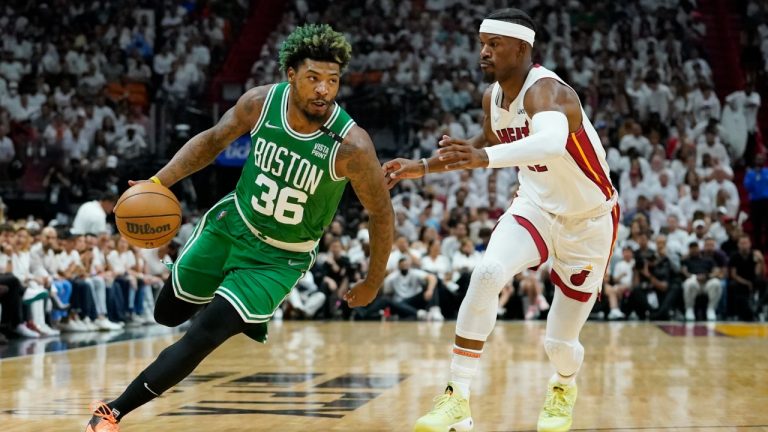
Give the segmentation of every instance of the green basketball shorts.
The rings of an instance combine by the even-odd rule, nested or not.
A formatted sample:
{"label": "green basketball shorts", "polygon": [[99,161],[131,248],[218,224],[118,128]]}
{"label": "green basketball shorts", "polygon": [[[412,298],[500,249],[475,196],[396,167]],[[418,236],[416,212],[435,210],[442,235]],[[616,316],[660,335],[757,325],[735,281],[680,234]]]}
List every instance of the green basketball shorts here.
{"label": "green basketball shorts", "polygon": [[214,205],[199,221],[186,245],[182,249],[172,269],[172,284],[176,297],[189,303],[207,304],[217,295],[228,301],[245,322],[255,324],[246,334],[259,342],[266,342],[268,321],[298,281],[314,263],[316,252],[291,252],[274,247],[257,238],[248,228],[239,215],[234,202],[235,197],[232,192]]}

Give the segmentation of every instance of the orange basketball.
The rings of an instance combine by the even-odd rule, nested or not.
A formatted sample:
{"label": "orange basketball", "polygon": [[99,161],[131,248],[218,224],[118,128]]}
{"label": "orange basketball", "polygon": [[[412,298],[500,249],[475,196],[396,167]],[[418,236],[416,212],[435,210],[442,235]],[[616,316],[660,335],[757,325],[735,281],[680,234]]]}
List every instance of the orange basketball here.
{"label": "orange basketball", "polygon": [[145,182],[134,185],[124,192],[116,204],[114,210],[117,228],[130,244],[138,247],[147,249],[159,247],[173,239],[181,225],[181,207],[175,195],[166,187],[152,182]]}

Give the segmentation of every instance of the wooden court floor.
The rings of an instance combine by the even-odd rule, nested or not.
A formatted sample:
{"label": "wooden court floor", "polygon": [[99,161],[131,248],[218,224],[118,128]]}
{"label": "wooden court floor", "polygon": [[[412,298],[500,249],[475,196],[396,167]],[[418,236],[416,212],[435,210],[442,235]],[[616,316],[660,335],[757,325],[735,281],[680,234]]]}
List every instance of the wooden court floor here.
{"label": "wooden court floor", "polygon": [[[165,431],[410,431],[414,420],[430,408],[433,399],[445,386],[454,323],[285,322],[271,326],[270,341],[265,347],[241,335],[229,341],[204,362],[191,377],[159,399],[129,415],[121,424],[124,432]],[[636,431],[768,431],[768,332],[764,325],[720,325],[698,326],[589,322],[581,335],[587,354],[579,379],[579,398],[575,411],[574,430]],[[30,355],[0,360],[0,432],[81,432],[88,417],[87,403],[95,397],[113,397],[165,347],[179,336],[157,328],[155,334],[140,339],[92,346],[61,352],[45,353],[44,341],[30,342],[23,349]],[[544,334],[543,322],[505,322],[498,325],[484,354],[481,374],[473,385],[472,406],[477,431],[509,432],[534,430],[546,383],[552,372],[541,345]]]}

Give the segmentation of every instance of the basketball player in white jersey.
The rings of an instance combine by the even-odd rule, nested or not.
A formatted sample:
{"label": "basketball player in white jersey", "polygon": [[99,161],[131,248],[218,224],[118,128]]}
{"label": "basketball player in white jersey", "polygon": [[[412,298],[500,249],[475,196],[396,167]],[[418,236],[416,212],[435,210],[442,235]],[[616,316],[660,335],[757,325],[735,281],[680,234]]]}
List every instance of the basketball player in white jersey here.
{"label": "basketball player in white jersey", "polygon": [[468,292],[458,315],[448,386],[431,411],[416,422],[415,432],[469,431],[473,426],[469,405],[470,385],[477,372],[485,341],[494,327],[500,290],[516,274],[528,268],[535,268],[552,257],[551,278],[557,288],[548,318],[544,348],[556,372],[549,381],[544,405],[538,420],[538,431],[568,431],[572,423],[572,412],[577,394],[575,377],[582,364],[585,350],[579,341],[579,334],[599,294],[605,270],[613,248],[619,216],[616,193],[610,181],[604,152],[597,133],[582,109],[577,93],[551,71],[531,62],[536,27],[528,15],[517,9],[503,9],[490,14],[481,24],[479,34],[481,44],[480,65],[486,78],[493,83],[485,92],[482,103],[485,114],[483,133],[466,141],[446,136],[441,141],[437,156],[419,161],[396,159],[383,165],[391,186],[400,179],[417,178],[431,172],[478,168],[519,167],[519,191],[511,206],[499,221],[481,262],[474,270]]}

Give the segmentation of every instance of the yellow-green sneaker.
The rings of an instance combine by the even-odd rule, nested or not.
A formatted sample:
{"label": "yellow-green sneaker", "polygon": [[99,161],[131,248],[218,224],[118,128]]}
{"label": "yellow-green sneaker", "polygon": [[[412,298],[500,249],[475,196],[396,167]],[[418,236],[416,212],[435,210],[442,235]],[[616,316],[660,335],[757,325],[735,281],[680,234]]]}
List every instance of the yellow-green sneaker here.
{"label": "yellow-green sneaker", "polygon": [[453,384],[449,382],[444,394],[436,397],[433,409],[426,415],[418,419],[414,428],[414,432],[458,432],[471,431],[474,425],[468,401]]}
{"label": "yellow-green sneaker", "polygon": [[544,405],[538,419],[537,432],[565,432],[570,430],[572,423],[572,415],[573,409],[577,396],[577,388],[575,383],[568,385],[561,384],[555,380],[551,380],[548,385],[548,389]]}

